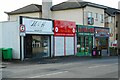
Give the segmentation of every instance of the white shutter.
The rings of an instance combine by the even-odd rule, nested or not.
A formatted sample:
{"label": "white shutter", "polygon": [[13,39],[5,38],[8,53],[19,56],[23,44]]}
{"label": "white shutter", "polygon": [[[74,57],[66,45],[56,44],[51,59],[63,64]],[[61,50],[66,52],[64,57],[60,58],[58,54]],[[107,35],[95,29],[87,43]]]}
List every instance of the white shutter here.
{"label": "white shutter", "polygon": [[64,37],[55,37],[55,56],[64,56]]}
{"label": "white shutter", "polygon": [[66,37],[66,55],[74,55],[74,37]]}

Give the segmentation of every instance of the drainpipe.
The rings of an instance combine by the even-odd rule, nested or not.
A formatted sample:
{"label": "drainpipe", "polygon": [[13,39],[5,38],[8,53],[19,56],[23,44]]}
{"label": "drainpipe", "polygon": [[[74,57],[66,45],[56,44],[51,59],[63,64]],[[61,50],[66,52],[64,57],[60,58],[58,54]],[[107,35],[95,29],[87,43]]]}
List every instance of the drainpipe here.
{"label": "drainpipe", "polygon": [[84,24],[84,16],[85,18],[84,13],[84,7],[82,8],[83,14],[83,26]]}
{"label": "drainpipe", "polygon": [[114,18],[114,40],[116,40],[116,29],[115,31],[116,23],[116,15]]}

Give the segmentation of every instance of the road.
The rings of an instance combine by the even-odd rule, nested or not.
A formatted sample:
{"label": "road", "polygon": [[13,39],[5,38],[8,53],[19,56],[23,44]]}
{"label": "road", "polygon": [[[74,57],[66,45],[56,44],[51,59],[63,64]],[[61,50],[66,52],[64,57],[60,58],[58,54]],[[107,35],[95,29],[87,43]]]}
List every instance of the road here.
{"label": "road", "polygon": [[20,63],[16,64],[10,63],[6,64],[6,68],[3,68],[2,73],[3,78],[118,78],[118,59],[117,57],[97,58],[92,58],[86,59],[88,58],[82,59],[80,58],[82,57],[75,59],[74,58],[72,59],[67,58],[67,61],[65,58],[65,60],[61,58],[61,62],[55,63],[40,64],[39,62],[34,63],[18,64]]}

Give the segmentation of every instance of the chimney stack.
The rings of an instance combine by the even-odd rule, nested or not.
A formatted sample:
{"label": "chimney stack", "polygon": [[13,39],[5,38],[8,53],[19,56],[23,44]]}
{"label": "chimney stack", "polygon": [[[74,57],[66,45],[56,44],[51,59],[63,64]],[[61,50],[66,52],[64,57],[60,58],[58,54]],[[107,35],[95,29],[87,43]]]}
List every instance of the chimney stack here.
{"label": "chimney stack", "polygon": [[52,0],[42,0],[42,18],[51,19],[52,19],[52,14],[51,10],[52,4]]}

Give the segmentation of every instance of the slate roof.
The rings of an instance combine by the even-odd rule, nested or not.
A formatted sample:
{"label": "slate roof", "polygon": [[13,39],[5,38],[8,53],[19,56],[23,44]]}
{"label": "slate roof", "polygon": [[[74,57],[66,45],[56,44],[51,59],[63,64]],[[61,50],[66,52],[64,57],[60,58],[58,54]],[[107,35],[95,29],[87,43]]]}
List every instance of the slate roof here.
{"label": "slate roof", "polygon": [[106,8],[105,12],[109,15],[111,16],[115,16],[116,13],[120,13],[120,10],[118,9],[107,7],[109,8]]}
{"label": "slate roof", "polygon": [[[63,2],[58,4],[51,7],[51,10],[54,11],[64,10],[73,9],[82,8],[87,6],[91,6],[99,8],[105,9],[105,12],[110,15],[113,16],[114,16],[114,15],[118,10],[120,13],[120,10],[113,8],[108,7],[103,5],[98,4],[89,2],[78,0],[73,1],[75,2],[70,2],[70,0]],[[19,9],[9,12],[5,12],[5,13],[13,15],[14,14],[20,14],[29,13],[38,12],[42,12],[42,5],[35,4],[32,4],[28,5]]]}
{"label": "slate roof", "polygon": [[78,0],[76,1],[78,2],[71,2],[67,1],[56,5],[52,6],[51,10],[55,11],[62,10],[72,9],[81,8],[87,6],[91,6],[104,9],[107,7],[102,5],[101,5],[89,2]]}
{"label": "slate roof", "polygon": [[20,14],[27,13],[38,12],[42,12],[42,5],[35,4],[31,4],[29,5],[28,5],[19,9],[18,9],[14,11],[9,12],[5,12],[5,13],[10,14]]}

